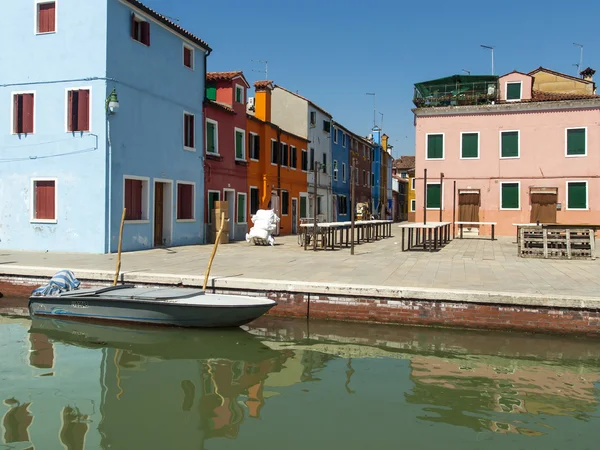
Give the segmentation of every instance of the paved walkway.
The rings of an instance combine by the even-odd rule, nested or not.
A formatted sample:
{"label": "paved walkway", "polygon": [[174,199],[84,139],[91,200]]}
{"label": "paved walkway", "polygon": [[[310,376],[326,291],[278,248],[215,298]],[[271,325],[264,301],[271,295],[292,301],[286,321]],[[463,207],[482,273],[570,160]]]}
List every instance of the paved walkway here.
{"label": "paved walkway", "polygon": [[[400,233],[394,226],[395,237],[358,246],[353,257],[348,249],[332,251],[304,251],[298,244],[295,236],[277,238],[277,245],[273,247],[254,246],[245,242],[232,243],[220,246],[211,271],[211,276],[224,277],[398,287],[432,288],[551,295],[566,295],[578,297],[600,297],[600,261],[577,260],[563,261],[518,258],[514,238],[504,237],[494,241],[484,238],[469,238],[454,240],[439,252],[401,252]],[[127,274],[138,273],[169,274],[203,276],[212,250],[212,245],[157,249],[122,254],[122,272]],[[43,253],[0,250],[0,276],[18,273],[17,268],[31,268],[72,269],[77,276],[78,270],[115,271],[116,255],[94,255],[67,253]]]}

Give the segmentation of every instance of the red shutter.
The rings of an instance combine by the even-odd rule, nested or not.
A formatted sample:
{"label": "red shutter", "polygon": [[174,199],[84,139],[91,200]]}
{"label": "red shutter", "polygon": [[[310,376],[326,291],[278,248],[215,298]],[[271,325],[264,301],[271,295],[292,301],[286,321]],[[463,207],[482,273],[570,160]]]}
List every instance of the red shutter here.
{"label": "red shutter", "polygon": [[68,126],[68,131],[75,131],[74,128],[73,120],[74,116],[73,117],[74,111],[74,100],[75,92],[73,91],[68,91],[68,110],[67,114]]}
{"label": "red shutter", "polygon": [[186,47],[184,47],[184,65],[189,68],[192,68],[192,50]]}
{"label": "red shutter", "polygon": [[22,113],[22,132],[27,134],[28,133],[34,133],[34,94],[23,94]]}
{"label": "red shutter", "polygon": [[130,29],[131,36],[133,39],[137,39],[136,32],[136,18],[134,13],[131,13],[131,31]]}
{"label": "red shutter", "polygon": [[53,2],[51,3],[44,3],[38,5],[38,32],[41,33],[56,32],[56,10],[55,3]]}
{"label": "red shutter", "polygon": [[89,90],[79,90],[78,93],[77,124],[78,126],[76,131],[89,131],[90,128],[89,123]]}
{"label": "red shutter", "polygon": [[55,181],[35,181],[35,218],[38,219],[55,220]]}
{"label": "red shutter", "polygon": [[22,113],[19,108],[19,96],[20,95],[16,94],[13,97],[13,132],[16,134],[21,132],[20,121],[21,115]]}
{"label": "red shutter", "polygon": [[150,46],[150,23],[145,21],[141,23],[142,29],[142,41],[145,45]]}
{"label": "red shutter", "polygon": [[127,209],[126,214],[126,220],[142,220],[142,193],[143,185],[141,180],[125,179],[125,208]]}
{"label": "red shutter", "polygon": [[46,11],[47,17],[48,28],[48,32],[55,32],[56,30],[56,9],[54,1],[53,3],[42,5],[47,7]]}
{"label": "red shutter", "polygon": [[189,184],[178,184],[177,200],[177,219],[182,220],[193,219],[193,190],[194,186]]}

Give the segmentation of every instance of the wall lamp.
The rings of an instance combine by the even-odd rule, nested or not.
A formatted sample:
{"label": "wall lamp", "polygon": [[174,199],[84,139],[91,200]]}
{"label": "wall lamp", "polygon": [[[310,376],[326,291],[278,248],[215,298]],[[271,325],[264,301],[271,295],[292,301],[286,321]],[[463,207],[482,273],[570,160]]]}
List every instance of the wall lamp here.
{"label": "wall lamp", "polygon": [[107,115],[111,115],[116,113],[120,107],[117,95],[116,88],[113,88],[111,94],[107,97],[106,102],[106,109]]}

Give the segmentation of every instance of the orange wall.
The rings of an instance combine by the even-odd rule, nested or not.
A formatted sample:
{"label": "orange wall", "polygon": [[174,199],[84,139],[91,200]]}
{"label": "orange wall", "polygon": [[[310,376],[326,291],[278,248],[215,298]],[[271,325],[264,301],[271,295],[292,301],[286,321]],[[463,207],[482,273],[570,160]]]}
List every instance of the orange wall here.
{"label": "orange wall", "polygon": [[[289,134],[282,131],[279,140],[288,144],[288,152],[291,145],[297,148],[297,168],[281,167],[278,181],[278,166],[271,163],[271,139],[278,139],[277,128],[268,123],[249,118],[247,118],[247,132],[249,137],[251,132],[260,135],[260,161],[249,159],[248,174],[248,213],[250,218],[250,187],[257,187],[259,191],[260,203],[259,207],[263,210],[267,208],[273,192],[277,192],[278,187],[289,192],[289,206],[287,215],[283,215],[281,210],[276,212],[280,218],[280,235],[287,235],[292,234],[292,199],[297,198],[297,217],[300,218],[300,193],[307,193],[307,173],[301,170],[302,149],[307,149],[307,141]],[[253,227],[250,219],[248,226]]]}

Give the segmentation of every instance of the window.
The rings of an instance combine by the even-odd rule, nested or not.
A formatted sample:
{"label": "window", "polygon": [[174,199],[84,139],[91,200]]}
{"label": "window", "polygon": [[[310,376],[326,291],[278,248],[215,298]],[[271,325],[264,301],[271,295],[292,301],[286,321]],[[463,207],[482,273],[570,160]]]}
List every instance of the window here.
{"label": "window", "polygon": [[136,15],[137,14],[131,13],[131,38],[147,46],[150,46],[150,24],[146,21]]}
{"label": "window", "polygon": [[70,132],[90,131],[90,89],[80,89],[78,90],[68,90],[67,97],[67,130]]}
{"label": "window", "polygon": [[43,2],[37,4],[37,34],[52,33],[56,31],[56,2]]}
{"label": "window", "polygon": [[401,172],[401,178],[408,178],[408,173],[406,172]]}
{"label": "window", "polygon": [[290,146],[290,167],[294,169],[298,168],[297,167],[297,150],[295,146]]}
{"label": "window", "polygon": [[588,210],[588,185],[587,181],[567,181],[567,209],[570,210],[578,209],[581,210]]}
{"label": "window", "polygon": [[52,179],[34,179],[32,182],[32,196],[31,219],[32,222],[39,222],[56,223],[56,198],[57,200],[56,180]]}
{"label": "window", "polygon": [[322,165],[323,163],[322,172],[325,174],[327,174],[327,155],[328,154],[324,153],[322,155]]}
{"label": "window", "polygon": [[338,196],[338,214],[343,215],[349,214],[348,213],[347,196]]}
{"label": "window", "polygon": [[273,140],[272,139],[271,158],[271,163],[275,165],[277,165],[278,161],[278,145],[277,141]]}
{"label": "window", "polygon": [[192,150],[195,149],[195,116],[192,114],[184,112],[184,148]]}
{"label": "window", "polygon": [[367,178],[368,176],[365,170],[362,171],[363,179],[363,186],[367,186]]}
{"label": "window", "polygon": [[246,213],[247,209],[247,193],[237,193],[237,224],[243,224],[247,223]]}
{"label": "window", "polygon": [[315,149],[311,147],[310,152],[309,171],[313,171],[314,170],[315,162]]}
{"label": "window", "polygon": [[375,174],[373,171],[371,174],[371,185],[369,186],[374,187],[375,185]]}
{"label": "window", "polygon": [[332,131],[333,139],[333,141],[336,145],[338,142],[338,130],[334,127]]}
{"label": "window", "polygon": [[506,85],[506,97],[507,101],[511,101],[520,100],[521,98],[521,90],[522,84],[519,80],[519,82],[507,82]]}
{"label": "window", "polygon": [[180,221],[184,220],[189,221],[194,221],[195,217],[195,183],[189,183],[177,182],[177,220]]}
{"label": "window", "polygon": [[316,124],[316,112],[312,111],[314,112],[310,112],[310,125],[314,127]]}
{"label": "window", "polygon": [[193,70],[194,70],[194,48],[189,46],[185,44],[183,44],[183,62],[184,66]]}
{"label": "window", "polygon": [[440,209],[442,205],[442,195],[440,183],[427,183],[427,209]]}
{"label": "window", "polygon": [[326,120],[324,120],[323,123],[323,131],[327,132],[328,134],[331,130],[331,122]]}
{"label": "window", "polygon": [[210,119],[206,119],[206,152],[210,154],[219,154],[218,145],[218,122]]}
{"label": "window", "polygon": [[415,180],[417,179],[413,178],[412,177],[411,184],[411,190],[413,190],[414,192],[415,188]]}
{"label": "window", "polygon": [[503,131],[500,133],[501,137],[501,158],[519,158],[520,154],[520,140],[519,131]]}
{"label": "window", "polygon": [[281,165],[287,167],[289,162],[288,159],[289,159],[288,146],[286,143],[282,143],[280,149],[281,147]]}
{"label": "window", "polygon": [[300,197],[300,218],[307,218],[307,212],[308,200],[306,196],[302,195]]}
{"label": "window", "polygon": [[237,128],[235,130],[235,160],[246,160],[245,137],[245,131]]}
{"label": "window", "polygon": [[148,221],[148,186],[149,182],[148,178],[134,177],[125,177],[124,184],[124,205],[126,209],[126,221]]}
{"label": "window", "polygon": [[479,159],[479,132],[474,132],[472,133],[461,133],[461,159]]}
{"label": "window", "polygon": [[241,103],[245,103],[244,94],[244,90],[242,86],[236,85],[235,92],[235,98],[236,102]]}
{"label": "window", "polygon": [[333,176],[335,181],[339,180],[338,179],[338,164],[336,160],[334,160],[333,163]]}
{"label": "window", "polygon": [[287,216],[289,213],[289,192],[284,190],[282,191],[281,192],[281,209],[282,215]]}
{"label": "window", "polygon": [[584,156],[587,154],[586,135],[587,128],[570,128],[566,130],[566,156]]}
{"label": "window", "polygon": [[507,182],[505,183],[501,183],[501,195],[500,210],[520,210],[520,182]]}
{"label": "window", "polygon": [[346,164],[344,163],[342,163],[342,180],[345,184],[346,182]]}
{"label": "window", "polygon": [[220,199],[220,192],[218,191],[208,191],[208,212],[207,210],[208,218],[207,223],[212,223],[212,216],[213,211],[215,208],[215,202],[219,201]]}
{"label": "window", "polygon": [[301,170],[305,172],[309,171],[308,170],[308,154],[306,150],[302,148],[301,153]]}
{"label": "window", "polygon": [[260,158],[260,137],[259,135],[254,133],[250,133],[249,135],[250,139],[250,159],[258,161]]}
{"label": "window", "polygon": [[342,144],[344,148],[347,146],[347,136],[343,131],[342,133]]}
{"label": "window", "polygon": [[415,212],[416,210],[416,200],[414,199],[412,199],[410,203],[410,210],[411,212]]}
{"label": "window", "polygon": [[216,86],[211,84],[207,84],[206,89],[206,98],[209,100],[216,101],[216,95],[217,91]]}
{"label": "window", "polygon": [[444,159],[444,134],[427,134],[427,152],[426,159]]}
{"label": "window", "polygon": [[34,131],[34,93],[19,93],[13,95],[13,134],[32,134]]}
{"label": "window", "polygon": [[254,187],[250,187],[250,214],[253,215],[258,211],[260,203],[259,190],[258,188]]}
{"label": "window", "polygon": [[[359,169],[357,168],[355,168],[355,184],[358,185],[359,185]],[[364,171],[363,169],[363,173],[364,175]]]}

